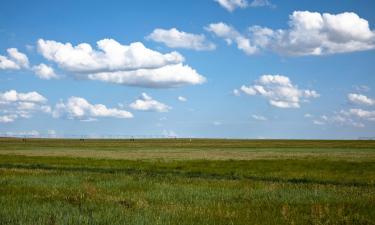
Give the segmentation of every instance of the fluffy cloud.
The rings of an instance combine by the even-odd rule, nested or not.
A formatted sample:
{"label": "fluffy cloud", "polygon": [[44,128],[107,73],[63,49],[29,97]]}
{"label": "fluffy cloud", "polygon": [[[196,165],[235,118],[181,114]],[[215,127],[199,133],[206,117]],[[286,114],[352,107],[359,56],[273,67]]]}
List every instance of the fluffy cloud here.
{"label": "fluffy cloud", "polygon": [[250,28],[250,33],[251,39],[256,46],[261,49],[270,50],[280,54],[291,55],[321,55],[368,50],[375,48],[375,32],[370,30],[368,21],[351,12],[346,12],[338,14],[334,14],[303,11],[295,11],[289,18],[289,29],[280,29],[274,30],[264,27],[254,26]]}
{"label": "fluffy cloud", "polygon": [[177,99],[182,102],[186,102],[187,100],[187,98],[182,96],[178,96],[178,98]]}
{"label": "fluffy cloud", "polygon": [[257,115],[253,114],[252,117],[254,120],[265,121],[269,120],[265,117],[260,115]]}
{"label": "fluffy cloud", "polygon": [[258,95],[262,96],[268,99],[269,103],[273,106],[281,108],[299,108],[301,100],[305,100],[305,101],[309,98],[316,98],[320,96],[316,91],[312,90],[306,90],[298,89],[298,87],[292,83],[288,77],[280,75],[263,75],[257,80],[256,80],[254,85],[247,86],[243,85],[237,92],[241,91],[243,93],[247,95],[253,96]]}
{"label": "fluffy cloud", "polygon": [[5,104],[11,102],[26,102],[43,103],[47,101],[47,99],[43,96],[36,92],[20,93],[14,90],[11,90],[6,92],[0,93],[0,104]]}
{"label": "fluffy cloud", "polygon": [[156,88],[169,88],[178,87],[186,85],[191,85],[200,84],[204,83],[206,79],[189,66],[181,64],[177,64],[175,65],[170,65],[164,66],[160,68],[154,69],[142,69],[129,71],[107,72],[96,73],[87,75],[87,79],[96,80],[118,84],[133,86],[147,87]]}
{"label": "fluffy cloud", "polygon": [[55,70],[51,67],[43,63],[40,64],[36,66],[33,66],[32,69],[39,78],[47,80],[52,79],[57,79],[58,77],[54,71]]}
{"label": "fluffy cloud", "polygon": [[262,50],[275,52],[279,54],[286,55],[302,56],[307,55],[321,55],[370,50],[375,48],[375,31],[370,29],[368,21],[359,17],[356,13],[350,12],[346,12],[338,14],[334,14],[303,11],[295,11],[289,18],[289,29],[271,29],[266,27],[256,26],[250,26],[248,34],[241,34],[233,27],[224,23],[210,24],[206,29],[214,33],[219,37],[223,38],[229,43],[236,42],[238,48],[248,54],[253,54]]}
{"label": "fluffy cloud", "polygon": [[57,104],[54,109],[52,114],[54,118],[65,117],[69,119],[76,119],[84,121],[91,121],[95,120],[100,117],[110,117],[124,119],[131,118],[134,116],[130,112],[123,110],[115,108],[108,108],[102,104],[93,104],[89,103],[86,99],[79,97],[73,97],[75,96],[69,98],[66,102],[61,102]]}
{"label": "fluffy cloud", "polygon": [[7,49],[8,56],[4,56],[0,55],[0,69],[9,70],[18,70],[22,68],[28,68],[29,66],[29,62],[28,57],[24,54],[20,52],[15,48],[11,48]]}
{"label": "fluffy cloud", "polygon": [[10,90],[5,92],[0,92],[0,123],[9,123],[14,121],[19,118],[30,118],[35,113],[41,112],[46,113],[50,113],[51,109],[47,104],[46,106],[47,99],[43,96],[36,92],[19,93],[15,90]]}
{"label": "fluffy cloud", "polygon": [[163,43],[171,48],[182,48],[198,50],[214,50],[216,46],[212,43],[207,41],[205,36],[202,34],[193,34],[180,31],[175,28],[172,28],[168,30],[162,29],[156,29],[149,35],[146,38],[154,41]]}
{"label": "fluffy cloud", "polygon": [[146,111],[166,112],[168,112],[171,108],[171,107],[167,105],[162,103],[155,100],[150,96],[145,93],[142,93],[140,97],[134,102],[129,105],[130,107],[131,108],[135,110]]}
{"label": "fluffy cloud", "polygon": [[77,78],[84,79],[96,80],[120,84],[134,86],[163,88],[180,87],[178,86],[200,84],[204,82],[205,78],[199,74],[193,69],[187,65],[182,64],[184,58],[179,53],[175,52],[164,54],[147,48],[140,42],[131,43],[130,45],[123,45],[112,39],[104,39],[97,42],[97,50],[93,49],[88,43],[82,43],[74,46],[70,43],[62,43],[50,40],[39,39],[38,42],[38,50],[45,58],[56,63],[61,68],[73,73]]}
{"label": "fluffy cloud", "polygon": [[224,8],[230,12],[232,12],[237,8],[258,7],[275,7],[272,3],[267,0],[254,0],[249,4],[247,0],[214,0],[217,2]]}
{"label": "fluffy cloud", "polygon": [[132,70],[150,68],[158,68],[167,65],[180,63],[184,61],[184,59],[178,52],[172,52],[165,55],[147,48],[140,42],[131,43],[130,45],[123,45],[112,39],[104,39],[97,42],[97,46],[98,50],[93,49],[88,43],[82,43],[74,46],[70,43],[62,43],[51,40],[38,39],[38,50],[45,58],[58,64],[62,68],[72,72],[85,73],[93,73],[107,71]]}
{"label": "fluffy cloud", "polygon": [[370,106],[375,105],[375,99],[372,99],[364,95],[352,93],[349,93],[347,97],[350,102],[361,105],[365,105]]}
{"label": "fluffy cloud", "polygon": [[209,24],[205,29],[208,31],[212,32],[217,36],[224,39],[227,43],[228,44],[232,44],[233,41],[237,44],[237,48],[242,51],[249,55],[257,52],[257,47],[251,44],[250,39],[241,34],[234,28],[222,22],[217,23]]}

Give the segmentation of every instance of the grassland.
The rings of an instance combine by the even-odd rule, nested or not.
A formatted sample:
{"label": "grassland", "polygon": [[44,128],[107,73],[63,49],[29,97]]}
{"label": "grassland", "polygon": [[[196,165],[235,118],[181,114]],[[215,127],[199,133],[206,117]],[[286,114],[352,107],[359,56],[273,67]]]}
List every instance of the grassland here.
{"label": "grassland", "polygon": [[168,139],[140,140],[91,140],[29,139],[25,141],[21,139],[3,138],[0,142],[0,224],[177,224],[357,224],[375,224],[375,141],[326,141],[246,140]]}

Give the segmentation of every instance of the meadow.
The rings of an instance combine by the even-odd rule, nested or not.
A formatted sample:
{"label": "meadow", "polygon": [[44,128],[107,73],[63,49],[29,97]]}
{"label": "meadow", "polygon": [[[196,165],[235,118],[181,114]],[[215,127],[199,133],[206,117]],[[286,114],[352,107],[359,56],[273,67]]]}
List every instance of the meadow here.
{"label": "meadow", "polygon": [[285,140],[166,139],[124,140],[35,139],[0,138],[0,224],[183,224],[213,224],[217,225],[246,224],[375,224],[375,141]]}

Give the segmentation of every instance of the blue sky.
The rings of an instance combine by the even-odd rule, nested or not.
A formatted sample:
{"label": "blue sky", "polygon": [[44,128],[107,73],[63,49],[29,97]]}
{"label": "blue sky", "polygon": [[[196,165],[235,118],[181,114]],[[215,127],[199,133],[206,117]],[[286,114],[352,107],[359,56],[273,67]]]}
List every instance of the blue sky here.
{"label": "blue sky", "polygon": [[70,136],[74,135],[101,136],[131,135],[158,136],[250,138],[313,138],[352,139],[375,136],[375,13],[375,3],[371,1],[269,1],[262,0],[140,1],[23,1],[1,1],[0,14],[0,134],[8,135]]}

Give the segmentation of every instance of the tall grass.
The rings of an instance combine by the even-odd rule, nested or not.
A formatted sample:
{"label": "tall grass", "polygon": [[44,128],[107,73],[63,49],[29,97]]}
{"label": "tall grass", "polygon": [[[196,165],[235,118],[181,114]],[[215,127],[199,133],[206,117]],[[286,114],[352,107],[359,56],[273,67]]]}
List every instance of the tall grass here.
{"label": "tall grass", "polygon": [[[10,143],[0,143],[0,224],[168,224],[213,224],[217,225],[238,224],[375,224],[375,158],[368,157],[355,160],[337,159],[334,155],[326,157],[289,158],[285,159],[277,157],[265,160],[254,159],[248,160],[120,160],[114,159],[1,155],[1,150]],[[221,141],[211,141],[211,152],[220,147]],[[369,152],[374,151],[371,145],[367,146],[361,145],[358,149],[364,148]],[[49,141],[39,140],[41,146],[52,145]],[[115,148],[125,151],[128,147],[119,145]],[[68,140],[66,146],[75,146],[69,143],[76,140]],[[33,142],[33,148],[37,151],[38,145]],[[355,147],[347,152],[358,151]],[[64,140],[57,140],[63,146]],[[232,154],[239,154],[234,149]],[[24,148],[32,148],[26,144]],[[341,147],[337,147],[337,151],[341,151]]]}

